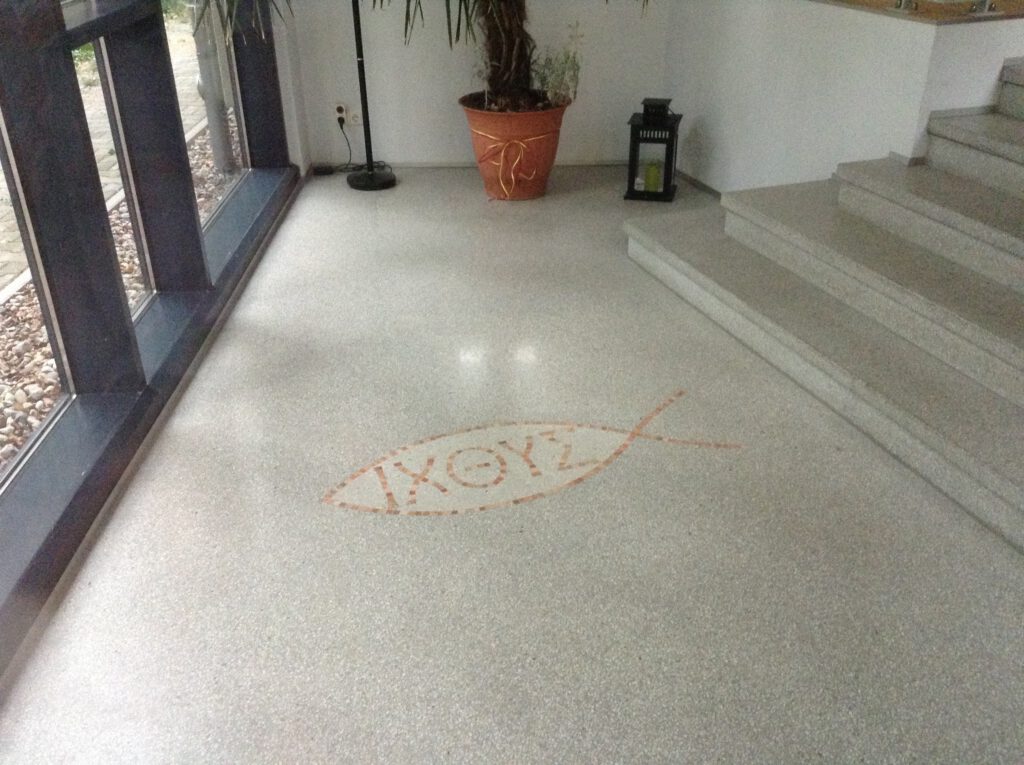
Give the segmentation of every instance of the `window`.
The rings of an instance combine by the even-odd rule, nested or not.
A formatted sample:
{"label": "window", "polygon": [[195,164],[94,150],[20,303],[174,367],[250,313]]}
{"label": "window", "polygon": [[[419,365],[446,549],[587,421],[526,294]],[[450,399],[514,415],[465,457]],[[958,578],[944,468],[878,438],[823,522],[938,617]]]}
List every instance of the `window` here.
{"label": "window", "polygon": [[[23,452],[30,447],[33,438],[64,401],[66,387],[50,333],[51,326],[39,300],[40,292],[33,277],[26,244],[32,238],[23,236],[24,214],[20,207],[20,198],[4,178],[0,183],[0,487]],[[6,134],[3,124],[3,115],[0,111],[0,135]],[[11,171],[6,176],[17,178]]]}
{"label": "window", "polygon": [[[3,115],[4,198],[0,206],[0,225],[19,224],[16,238],[0,227],[0,247],[18,248],[28,269],[0,291],[24,290],[18,315],[2,331],[27,333],[29,342],[16,353],[0,351],[3,361],[26,374],[36,361],[46,383],[13,395],[19,412],[36,431],[7,451],[7,479],[0,488],[0,666],[7,663],[95,517],[226,306],[248,265],[297,185],[297,172],[288,161],[272,34],[235,33],[233,47],[216,41],[217,78],[224,94],[222,109],[234,165],[222,170],[210,206],[203,207],[201,183],[194,178],[190,139],[184,127],[161,5],[157,0],[110,0],[63,4],[56,0],[28,4],[0,3],[0,109]],[[266,0],[243,0],[239,10],[241,27]]]}

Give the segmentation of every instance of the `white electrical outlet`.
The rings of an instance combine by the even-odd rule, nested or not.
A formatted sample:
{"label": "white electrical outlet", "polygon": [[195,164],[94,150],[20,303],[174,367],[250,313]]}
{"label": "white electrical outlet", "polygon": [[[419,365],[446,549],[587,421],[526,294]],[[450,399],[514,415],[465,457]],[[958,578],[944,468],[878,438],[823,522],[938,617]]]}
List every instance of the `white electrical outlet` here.
{"label": "white electrical outlet", "polygon": [[338,102],[335,107],[336,117],[344,119],[344,124],[353,126],[361,124],[361,118],[360,114],[351,111],[346,103]]}

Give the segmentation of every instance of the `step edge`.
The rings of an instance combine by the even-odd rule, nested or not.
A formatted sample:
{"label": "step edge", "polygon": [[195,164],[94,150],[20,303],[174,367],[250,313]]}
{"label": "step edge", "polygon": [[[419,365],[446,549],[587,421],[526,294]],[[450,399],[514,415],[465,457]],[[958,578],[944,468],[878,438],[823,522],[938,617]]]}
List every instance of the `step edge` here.
{"label": "step edge", "polygon": [[1016,119],[1024,120],[1024,85],[1019,85],[1015,83],[1005,82],[1002,86],[996,106],[997,112],[1005,116]]}
{"label": "step edge", "polygon": [[[991,392],[1024,410],[1024,376],[1020,367],[1008,362],[932,317],[894,298],[875,285],[847,272],[812,252],[747,218],[735,216],[756,227],[789,251],[785,254],[766,251],[741,238],[736,240],[845,304]],[[798,261],[791,265],[787,260]],[[885,316],[886,310],[893,316]]]}
{"label": "step edge", "polygon": [[[1024,259],[1024,240],[946,205],[919,195],[897,184],[873,174],[868,170],[857,167],[858,163],[842,163],[837,168],[836,177],[842,182],[860,187],[904,208],[928,218],[934,222],[958,231],[1006,252],[1012,256]],[[998,189],[987,187],[999,194],[1004,194]],[[952,175],[934,167],[936,171]]]}
{"label": "step edge", "polygon": [[[885,198],[854,184],[841,184],[839,191],[839,204],[847,214],[860,218],[923,250],[957,265],[980,278],[991,282],[1024,297],[1024,260],[972,237],[967,234],[893,203]],[[873,212],[860,209],[859,197],[873,201],[874,207],[888,211],[889,219],[877,220]],[[935,236],[954,240],[937,247],[933,245]],[[923,240],[918,237],[928,234],[927,229],[936,230]]]}
{"label": "step edge", "polygon": [[[918,436],[925,434],[928,440],[949,448],[963,462],[958,466],[970,473],[977,472],[1001,489],[989,488],[1020,506],[1024,511],[1024,488],[973,456],[963,448],[914,415],[904,410],[879,391],[847,370],[839,363],[832,360],[751,306],[710,277],[704,274],[656,240],[653,236],[634,237],[667,264],[680,270],[693,282],[709,290],[720,300],[750,319],[750,313],[758,317],[771,335],[791,348],[797,348],[815,361],[818,368],[827,368],[831,377],[862,396],[868,398],[891,418],[905,419]],[[827,294],[816,286],[808,282],[811,289]],[[734,246],[751,249],[733,241]],[[960,374],[951,368],[950,374]],[[873,321],[868,317],[864,317],[866,321]]]}
{"label": "step edge", "polygon": [[1022,64],[1020,59],[1013,59],[1006,62],[1001,70],[999,80],[1001,83],[1015,85],[1019,87],[1024,87],[1024,64]]}
{"label": "step edge", "polygon": [[[949,333],[956,341],[969,343],[998,363],[1003,364],[1018,372],[1024,372],[1024,350],[1005,340],[959,314],[892,280],[883,274],[857,262],[823,242],[817,241],[766,214],[747,203],[738,202],[735,197],[723,198],[722,206],[729,212],[745,218],[760,226],[772,235],[790,243],[838,273],[879,294],[898,310],[904,309],[935,325],[939,331]],[[1006,395],[1000,390],[995,390],[983,380],[978,380],[972,373],[956,368],[1000,395]],[[885,322],[879,322],[902,335],[899,331]],[[824,253],[828,259],[820,257],[819,253]],[[880,228],[887,235],[896,236]]]}
{"label": "step edge", "polygon": [[[957,446],[932,431],[923,422],[911,427],[898,419],[917,419],[903,412],[904,417],[897,419],[887,409],[899,409],[889,402],[878,407],[877,395],[862,386],[847,384],[848,373],[762,315],[757,314],[768,326],[759,325],[747,312],[758,313],[738,298],[648,237],[655,247],[649,247],[637,237],[637,242],[651,254],[647,260],[630,248],[629,257],[742,343],[864,433],[892,455],[957,503],[973,518],[1024,554],[1024,500],[1018,496],[1017,501],[1007,498],[966,469],[961,462],[982,468],[982,474],[992,472]],[[749,326],[744,334],[725,324],[703,306],[679,290],[683,287],[675,283],[681,278],[688,281],[715,303],[723,307]],[[756,341],[748,337],[750,330],[774,344],[788,359],[783,363],[758,349]],[[929,432],[962,455],[956,460],[938,450],[921,437]],[[804,367],[818,379],[814,382],[800,377],[798,367]],[[771,332],[772,328],[796,342],[792,346]],[[731,295],[743,308],[733,305],[721,292]],[[701,282],[705,279],[714,286],[710,290]],[[1011,496],[1021,492],[1011,484]],[[801,344],[808,355],[804,358],[798,348]],[[669,282],[662,278],[662,271],[668,271]],[[668,254],[672,260],[667,261],[658,250]],[[856,412],[849,412],[850,404],[854,405]],[[838,376],[832,376],[832,371],[842,371]]]}
{"label": "step edge", "polygon": [[964,144],[936,135],[930,135],[928,143],[927,164],[950,174],[962,176],[1019,199],[1024,199],[1024,165]]}
{"label": "step edge", "polygon": [[[1020,144],[991,138],[975,131],[953,124],[954,118],[940,118],[929,119],[927,127],[927,134],[954,142],[983,153],[998,157],[1016,165],[1024,166],[1024,143]],[[1000,116],[1008,116],[1000,113]]]}

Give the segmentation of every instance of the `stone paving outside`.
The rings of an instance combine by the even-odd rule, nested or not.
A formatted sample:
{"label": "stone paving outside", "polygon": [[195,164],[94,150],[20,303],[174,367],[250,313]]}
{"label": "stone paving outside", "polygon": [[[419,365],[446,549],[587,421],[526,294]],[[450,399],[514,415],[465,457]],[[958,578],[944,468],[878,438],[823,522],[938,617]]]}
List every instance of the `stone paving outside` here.
{"label": "stone paving outside", "polygon": [[[93,66],[79,67],[83,101],[94,147],[96,160],[105,197],[109,207],[122,190],[123,186],[102,91]],[[197,88],[198,64],[189,21],[182,19],[166,19],[168,40],[173,64],[180,110],[186,135],[202,122],[205,117],[204,105]],[[27,269],[26,256],[6,183],[0,181],[0,292]]]}

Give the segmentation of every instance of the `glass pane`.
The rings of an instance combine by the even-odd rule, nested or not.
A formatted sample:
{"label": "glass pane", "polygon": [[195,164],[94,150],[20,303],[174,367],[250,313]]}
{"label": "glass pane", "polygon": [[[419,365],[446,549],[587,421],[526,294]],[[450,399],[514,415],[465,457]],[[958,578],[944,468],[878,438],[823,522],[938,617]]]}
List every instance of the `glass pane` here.
{"label": "glass pane", "polygon": [[65,398],[51,343],[28,266],[25,249],[14,207],[17,202],[12,195],[4,173],[0,171],[0,479],[7,474],[32,437]]}
{"label": "glass pane", "polygon": [[193,35],[193,9],[185,0],[164,0],[164,16],[182,121],[185,132],[200,218],[205,224],[243,173],[245,164],[238,128],[234,71],[216,12],[205,14],[199,27]]}
{"label": "glass pane", "polygon": [[131,213],[131,199],[127,196],[118,151],[119,138],[115,144],[113,124],[109,116],[105,93],[101,81],[93,46],[87,45],[73,52],[77,74],[98,169],[107,205],[108,215],[130,309],[134,314],[153,290],[147,263],[140,256],[140,244]]}

